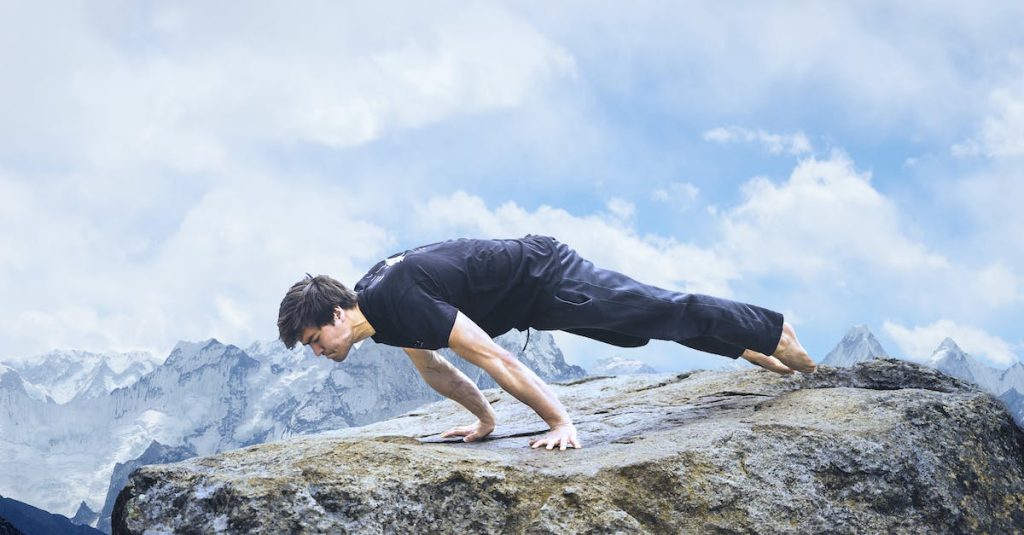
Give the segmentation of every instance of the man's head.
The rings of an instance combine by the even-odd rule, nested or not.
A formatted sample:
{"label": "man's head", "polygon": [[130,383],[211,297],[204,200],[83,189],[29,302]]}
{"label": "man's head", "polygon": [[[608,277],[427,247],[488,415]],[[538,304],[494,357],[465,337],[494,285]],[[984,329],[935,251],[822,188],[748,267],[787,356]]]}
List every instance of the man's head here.
{"label": "man's head", "polygon": [[281,303],[279,310],[278,324],[280,340],[291,350],[298,342],[311,345],[317,355],[324,353],[329,357],[338,356],[345,358],[351,346],[351,325],[344,312],[357,306],[357,295],[341,283],[326,275],[311,276],[307,274],[304,279],[296,283],[289,289]]}

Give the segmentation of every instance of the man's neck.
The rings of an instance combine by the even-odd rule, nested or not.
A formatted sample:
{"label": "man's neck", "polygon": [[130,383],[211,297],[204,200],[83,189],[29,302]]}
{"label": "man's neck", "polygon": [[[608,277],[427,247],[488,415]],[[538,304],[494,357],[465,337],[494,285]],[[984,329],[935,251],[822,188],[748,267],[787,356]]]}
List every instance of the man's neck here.
{"label": "man's neck", "polygon": [[365,317],[360,309],[358,304],[353,308],[345,311],[352,326],[352,339],[353,343],[361,341],[375,334],[375,330]]}

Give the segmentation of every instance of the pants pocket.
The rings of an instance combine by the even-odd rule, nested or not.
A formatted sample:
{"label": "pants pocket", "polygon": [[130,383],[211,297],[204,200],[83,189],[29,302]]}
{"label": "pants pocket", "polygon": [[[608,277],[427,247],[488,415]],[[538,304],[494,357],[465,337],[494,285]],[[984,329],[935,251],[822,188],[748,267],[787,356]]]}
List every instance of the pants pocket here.
{"label": "pants pocket", "polygon": [[555,300],[569,305],[576,306],[584,305],[592,301],[592,298],[584,293],[574,290],[562,288],[556,291],[554,295]]}

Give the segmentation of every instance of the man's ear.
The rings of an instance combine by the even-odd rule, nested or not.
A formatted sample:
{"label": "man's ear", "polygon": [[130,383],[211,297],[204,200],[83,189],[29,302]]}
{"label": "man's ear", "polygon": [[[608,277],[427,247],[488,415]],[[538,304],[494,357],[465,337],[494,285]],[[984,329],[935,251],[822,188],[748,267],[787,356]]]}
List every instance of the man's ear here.
{"label": "man's ear", "polygon": [[343,311],[340,306],[335,305],[334,310],[334,315],[335,319],[343,319],[344,315]]}

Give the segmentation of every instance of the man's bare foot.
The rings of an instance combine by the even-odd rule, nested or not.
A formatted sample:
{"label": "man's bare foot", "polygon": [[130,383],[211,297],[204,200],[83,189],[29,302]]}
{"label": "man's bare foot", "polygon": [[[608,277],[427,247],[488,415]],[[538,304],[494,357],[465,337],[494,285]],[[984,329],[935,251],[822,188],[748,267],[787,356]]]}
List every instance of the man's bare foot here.
{"label": "man's bare foot", "polygon": [[741,356],[746,360],[756,365],[776,373],[786,375],[794,373],[794,371],[780,362],[777,358],[747,349]]}
{"label": "man's bare foot", "polygon": [[789,368],[804,373],[813,373],[816,369],[816,365],[798,341],[795,331],[792,326],[788,322],[784,322],[782,333],[779,344],[773,355],[775,357]]}

